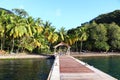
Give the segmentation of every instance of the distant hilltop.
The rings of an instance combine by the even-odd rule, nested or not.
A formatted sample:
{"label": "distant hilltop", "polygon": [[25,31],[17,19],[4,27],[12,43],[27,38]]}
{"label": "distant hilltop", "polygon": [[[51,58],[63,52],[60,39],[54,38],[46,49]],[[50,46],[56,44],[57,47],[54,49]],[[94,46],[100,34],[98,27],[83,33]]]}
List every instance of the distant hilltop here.
{"label": "distant hilltop", "polygon": [[4,8],[0,8],[0,11],[4,10],[5,11],[9,13],[11,13],[13,12]]}
{"label": "distant hilltop", "polygon": [[99,16],[91,20],[90,23],[94,21],[95,22],[99,24],[100,23],[108,23],[109,24],[113,22],[119,25],[120,27],[120,10],[115,10],[115,11],[108,13],[99,15]]}

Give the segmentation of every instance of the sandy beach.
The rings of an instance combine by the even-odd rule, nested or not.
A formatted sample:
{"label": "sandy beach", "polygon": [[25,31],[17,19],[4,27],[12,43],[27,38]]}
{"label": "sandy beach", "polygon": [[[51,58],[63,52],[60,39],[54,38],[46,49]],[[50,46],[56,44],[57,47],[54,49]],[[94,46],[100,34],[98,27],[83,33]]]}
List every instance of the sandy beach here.
{"label": "sandy beach", "polygon": [[[45,55],[47,56],[42,55],[28,54],[0,54],[0,59],[19,59],[32,58],[46,58],[51,57],[49,56]],[[114,52],[108,53],[99,53],[93,52],[87,53],[83,53],[71,52],[71,54],[70,55],[74,57],[86,57],[99,56],[120,56],[120,53],[112,53]]]}
{"label": "sandy beach", "polygon": [[38,55],[32,54],[5,54],[3,55],[4,54],[0,55],[0,59],[23,59],[27,58],[25,59],[30,58],[48,58],[49,56]]}
{"label": "sandy beach", "polygon": [[98,56],[120,56],[120,52],[110,52],[106,53],[102,52],[104,53],[91,52],[87,53],[83,53],[71,52],[71,56],[76,57],[85,57]]}

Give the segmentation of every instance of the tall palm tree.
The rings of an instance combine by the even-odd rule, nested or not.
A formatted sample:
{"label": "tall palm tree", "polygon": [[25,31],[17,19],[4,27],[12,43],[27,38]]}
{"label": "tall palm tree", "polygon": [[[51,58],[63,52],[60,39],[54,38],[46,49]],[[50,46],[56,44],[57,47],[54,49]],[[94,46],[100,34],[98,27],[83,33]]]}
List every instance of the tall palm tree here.
{"label": "tall palm tree", "polygon": [[67,32],[64,27],[60,27],[62,28],[59,30],[59,41],[62,42],[63,41],[64,42],[67,36]]}
{"label": "tall palm tree", "polygon": [[[43,41],[44,38],[42,34],[43,30],[43,28],[42,21],[39,19],[41,18],[39,18],[35,20],[31,17],[28,17],[27,19],[27,23],[28,37],[26,34],[27,38],[26,40],[27,42],[23,44],[25,44],[24,47],[30,51],[32,51],[34,48],[39,47],[39,48],[44,45],[43,44],[44,39]],[[33,45],[34,45],[34,46],[33,47]]]}
{"label": "tall palm tree", "polygon": [[43,45],[42,44],[43,40],[42,41],[43,35],[42,36],[43,29],[42,22],[39,17],[36,21],[35,19],[34,26],[32,27],[34,27],[36,31],[35,31],[33,35],[34,39],[34,42],[33,40],[35,47],[39,47]]}
{"label": "tall palm tree", "polygon": [[71,43],[71,45],[75,44],[75,50],[78,51],[78,44],[77,43],[79,39],[78,34],[79,36],[79,34],[78,30],[73,28],[73,29],[68,30],[68,31],[67,35],[69,35],[69,39]]}
{"label": "tall palm tree", "polygon": [[14,16],[10,16],[10,19],[11,23],[5,27],[7,27],[7,32],[9,36],[10,39],[12,39],[12,44],[11,51],[12,53],[15,45],[14,44],[15,39],[18,40],[18,38],[20,42],[21,37],[23,37],[26,33],[27,35],[27,30],[25,26],[26,26],[25,19],[18,16],[12,15]]}
{"label": "tall palm tree", "polygon": [[79,37],[78,40],[79,41],[81,42],[80,47],[80,51],[81,53],[82,49],[83,44],[82,46],[84,40],[85,42],[87,39],[87,34],[85,28],[86,27],[81,27],[77,29],[78,37]]}
{"label": "tall palm tree", "polygon": [[52,25],[51,27],[51,22],[50,24],[47,20],[46,23],[44,25],[45,29],[44,27],[45,31],[44,29],[44,34],[47,39],[50,43],[53,43],[57,41],[58,39],[58,35],[55,31],[55,29]]}
{"label": "tall palm tree", "polygon": [[32,37],[34,32],[36,32],[35,27],[34,28],[35,24],[34,19],[32,17],[28,17],[27,20],[26,24],[28,25],[26,25],[27,29],[29,35],[28,36]]}
{"label": "tall palm tree", "polygon": [[27,17],[29,18],[25,18],[25,26],[24,26],[27,32],[24,36],[21,41],[21,46],[20,46],[23,52],[24,52],[25,49],[29,50],[27,51],[32,51],[34,49],[33,42],[35,42],[34,37],[34,35],[37,31],[37,29],[40,30],[38,27],[36,30],[35,20],[31,17]]}
{"label": "tall palm tree", "polygon": [[9,17],[11,17],[9,16],[13,14],[9,14],[5,11],[3,10],[1,11],[0,12],[0,26],[1,30],[0,31],[1,45],[1,50],[4,49],[7,36],[6,34],[7,32],[5,31],[7,31],[6,27],[9,23],[10,21]]}
{"label": "tall palm tree", "polygon": [[2,22],[0,22],[0,34],[1,46],[0,48],[2,51],[3,47],[3,39],[4,31],[4,27],[2,26]]}
{"label": "tall palm tree", "polygon": [[76,41],[76,36],[75,29],[71,29],[67,31],[67,41],[66,41],[69,45],[73,45]]}

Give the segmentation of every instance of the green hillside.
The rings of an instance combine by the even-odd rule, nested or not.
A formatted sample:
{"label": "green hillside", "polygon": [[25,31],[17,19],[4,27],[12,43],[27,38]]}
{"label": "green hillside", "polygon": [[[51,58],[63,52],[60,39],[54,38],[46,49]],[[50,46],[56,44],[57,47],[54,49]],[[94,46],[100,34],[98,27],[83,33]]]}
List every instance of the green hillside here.
{"label": "green hillside", "polygon": [[11,11],[3,8],[0,8],[0,12],[3,10],[7,12],[8,13],[13,13]]}
{"label": "green hillside", "polygon": [[115,10],[115,11],[108,13],[99,15],[99,16],[90,21],[90,23],[94,21],[99,24],[100,23],[106,23],[110,24],[110,23],[114,22],[120,26],[120,10]]}

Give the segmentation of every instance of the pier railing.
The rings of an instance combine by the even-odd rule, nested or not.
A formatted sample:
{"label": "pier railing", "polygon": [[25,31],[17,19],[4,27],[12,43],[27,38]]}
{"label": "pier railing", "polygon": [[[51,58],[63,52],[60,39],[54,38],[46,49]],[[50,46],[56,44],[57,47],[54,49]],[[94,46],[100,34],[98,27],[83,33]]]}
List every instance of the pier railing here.
{"label": "pier railing", "polygon": [[60,76],[59,63],[59,56],[57,55],[56,54],[54,62],[51,69],[49,74],[47,80],[60,80]]}

